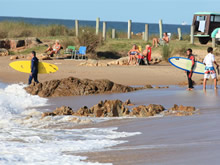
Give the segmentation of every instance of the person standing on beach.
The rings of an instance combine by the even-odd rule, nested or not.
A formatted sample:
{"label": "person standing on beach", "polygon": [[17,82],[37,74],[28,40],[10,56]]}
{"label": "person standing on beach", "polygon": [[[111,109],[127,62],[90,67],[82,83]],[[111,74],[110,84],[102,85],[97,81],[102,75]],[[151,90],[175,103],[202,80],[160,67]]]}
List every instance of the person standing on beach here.
{"label": "person standing on beach", "polygon": [[38,83],[39,83],[37,76],[38,76],[38,58],[36,56],[36,52],[34,51],[32,51],[31,67],[31,73],[29,77],[29,81],[28,84],[30,85],[32,81],[33,78],[35,82]]}
{"label": "person standing on beach", "polygon": [[203,63],[204,63],[206,67],[205,66],[204,78],[203,85],[203,89],[206,90],[206,82],[209,78],[211,75],[212,79],[214,79],[214,88],[217,89],[217,83],[216,72],[214,66],[214,64],[217,65],[218,68],[220,66],[216,63],[214,54],[213,53],[213,49],[212,47],[208,47],[207,51],[208,53],[205,57],[203,61]]}
{"label": "person standing on beach", "polygon": [[193,83],[192,79],[193,71],[195,64],[195,58],[193,54],[192,55],[192,50],[190,47],[188,50],[187,48],[187,52],[188,60],[189,58],[192,62],[191,70],[190,71],[186,71],[188,80],[188,89],[186,90],[193,90],[194,86],[193,88]]}

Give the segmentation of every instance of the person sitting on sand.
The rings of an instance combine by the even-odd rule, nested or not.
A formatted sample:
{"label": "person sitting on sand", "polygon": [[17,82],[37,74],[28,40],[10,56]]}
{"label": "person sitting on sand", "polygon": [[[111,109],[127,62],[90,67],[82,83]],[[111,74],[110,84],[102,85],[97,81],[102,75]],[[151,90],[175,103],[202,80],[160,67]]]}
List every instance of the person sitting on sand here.
{"label": "person sitting on sand", "polygon": [[146,47],[144,51],[143,49],[143,53],[142,53],[144,57],[145,59],[146,57],[147,64],[150,65],[150,63],[149,63],[151,60],[151,49],[150,45],[146,45]]}
{"label": "person sitting on sand", "polygon": [[47,50],[44,52],[47,53],[49,51],[51,51],[49,55],[51,57],[53,57],[53,55],[58,53],[58,52],[61,48],[61,46],[59,42],[59,40],[56,40],[55,44],[53,46],[49,46]]}
{"label": "person sitting on sand", "polygon": [[213,54],[213,49],[212,47],[208,47],[207,51],[208,53],[205,57],[203,61],[203,62],[205,65],[204,79],[203,84],[203,90],[206,90],[206,84],[207,78],[208,80],[211,75],[212,79],[214,79],[214,88],[217,89],[217,83],[216,72],[214,67],[214,63],[217,67],[218,69],[219,65],[216,63],[215,58]]}
{"label": "person sitting on sand", "polygon": [[165,33],[164,31],[163,36],[162,40],[161,38],[153,38],[153,46],[152,47],[156,46],[157,48],[159,43],[159,45],[164,45],[169,43],[169,38],[166,31]]}
{"label": "person sitting on sand", "polygon": [[130,49],[128,53],[129,59],[128,64],[129,66],[130,62],[134,60],[136,65],[137,63],[137,57],[140,53],[139,49],[138,49],[137,45],[134,44],[131,50]]}

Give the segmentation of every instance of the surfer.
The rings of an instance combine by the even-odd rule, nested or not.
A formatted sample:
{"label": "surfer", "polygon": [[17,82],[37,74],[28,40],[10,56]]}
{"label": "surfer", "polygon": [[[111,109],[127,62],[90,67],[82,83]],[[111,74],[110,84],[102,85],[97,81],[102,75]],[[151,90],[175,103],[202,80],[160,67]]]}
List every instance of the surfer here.
{"label": "surfer", "polygon": [[203,89],[206,90],[206,82],[209,78],[211,75],[212,79],[214,79],[214,88],[217,89],[217,83],[216,72],[214,66],[214,64],[217,65],[217,68],[220,66],[216,63],[214,54],[213,53],[213,49],[212,47],[208,47],[207,51],[208,53],[205,57],[203,61],[203,63],[204,63],[206,67],[205,66],[204,78],[203,85]]}
{"label": "surfer", "polygon": [[186,71],[188,80],[188,89],[186,90],[193,90],[194,86],[193,88],[193,83],[192,79],[193,71],[195,64],[195,58],[193,54],[192,53],[192,49],[191,48],[187,49],[188,60],[189,58],[192,62],[191,70],[190,71]]}
{"label": "surfer", "polygon": [[33,77],[35,79],[33,80],[37,83],[39,83],[37,76],[38,76],[38,58],[36,56],[36,52],[34,51],[32,51],[31,67],[31,73],[29,77],[29,81],[28,84],[30,85],[32,81]]}

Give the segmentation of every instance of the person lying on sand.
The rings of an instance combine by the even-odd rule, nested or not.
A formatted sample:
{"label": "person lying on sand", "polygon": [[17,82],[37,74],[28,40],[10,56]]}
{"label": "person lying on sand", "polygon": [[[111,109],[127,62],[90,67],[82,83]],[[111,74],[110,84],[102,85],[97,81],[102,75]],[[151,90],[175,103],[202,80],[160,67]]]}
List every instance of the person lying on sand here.
{"label": "person lying on sand", "polygon": [[153,46],[151,47],[156,47],[154,46],[158,47],[158,43],[160,45],[164,45],[169,43],[169,38],[166,31],[165,33],[164,31],[163,36],[162,40],[161,38],[153,38]]}
{"label": "person lying on sand", "polygon": [[134,44],[131,50],[130,49],[128,53],[129,59],[128,64],[129,66],[130,62],[134,60],[136,65],[137,63],[137,55],[141,53],[140,52],[137,46],[137,45]]}
{"label": "person lying on sand", "polygon": [[59,40],[56,40],[55,44],[53,46],[49,46],[47,50],[44,52],[47,53],[49,51],[51,51],[49,55],[51,57],[53,57],[53,55],[58,53],[58,52],[61,48],[61,46],[59,42]]}

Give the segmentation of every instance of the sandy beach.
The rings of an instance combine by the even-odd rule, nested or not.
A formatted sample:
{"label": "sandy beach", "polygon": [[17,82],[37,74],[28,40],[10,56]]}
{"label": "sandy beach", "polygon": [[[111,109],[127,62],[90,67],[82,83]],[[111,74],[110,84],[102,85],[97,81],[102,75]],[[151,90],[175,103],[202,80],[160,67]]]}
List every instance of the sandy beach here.
{"label": "sandy beach", "polygon": [[[148,84],[155,85],[177,85],[180,83],[187,81],[186,74],[185,72],[176,68],[165,62],[161,62],[160,64],[147,66],[134,66],[130,65],[124,66],[113,65],[109,66],[98,67],[80,66],[79,64],[84,61],[78,60],[63,60],[55,59],[53,60],[45,60],[44,62],[52,63],[59,67],[59,71],[55,73],[51,74],[39,74],[39,81],[42,82],[55,79],[60,79],[70,77],[70,76],[75,77],[82,79],[86,79],[85,78],[94,80],[97,79],[108,79],[114,82],[125,85],[144,85]],[[1,57],[0,64],[0,78],[2,82],[17,83],[21,82],[26,83],[29,75],[13,70],[9,65],[10,62],[13,62],[7,57]],[[202,75],[194,74],[192,79],[196,82],[200,83],[203,77]],[[101,62],[106,63],[113,60],[100,60]]]}
{"label": "sandy beach", "polygon": [[[173,165],[178,164],[183,165],[187,164],[194,165],[219,164],[219,159],[218,157],[220,141],[219,136],[219,122],[218,118],[219,114],[219,91],[215,92],[209,82],[207,93],[203,93],[201,83],[202,75],[194,74],[193,79],[197,84],[194,91],[186,91],[186,86],[177,86],[181,83],[186,82],[186,76],[184,71],[176,69],[168,63],[162,61],[160,64],[147,66],[119,66],[91,67],[78,65],[83,61],[53,59],[55,60],[45,61],[59,66],[59,71],[52,74],[40,74],[38,79],[42,82],[49,80],[66,78],[71,76],[83,79],[87,78],[92,80],[99,79],[108,79],[120,84],[133,86],[150,84],[155,86],[160,85],[168,85],[169,89],[162,89],[142,90],[133,92],[125,93],[108,94],[49,98],[45,106],[36,109],[40,111],[51,111],[63,105],[69,106],[76,110],[82,106],[86,106],[90,107],[96,104],[101,100],[110,100],[119,99],[123,101],[130,99],[134,105],[140,105],[159,104],[164,105],[166,109],[170,108],[175,104],[191,106],[195,106],[199,112],[193,116],[173,117],[169,116],[165,117],[160,116],[151,118],[131,118],[101,119],[103,122],[91,122],[74,126],[63,125],[64,118],[59,123],[55,117],[44,121],[42,127],[48,129],[57,127],[63,131],[63,135],[69,135],[68,130],[99,129],[102,130],[108,129],[116,131],[122,135],[112,141],[114,142],[123,140],[123,143],[107,147],[94,149],[86,151],[80,149],[71,151],[68,144],[63,144],[57,148],[56,152],[65,151],[59,156],[84,156],[88,158],[84,161],[90,163],[110,163],[116,165],[131,165],[135,164],[142,165],[150,164],[163,165]],[[1,57],[0,64],[0,78],[2,82],[12,84],[21,82],[26,83],[28,78],[28,74],[18,72],[9,67],[10,62],[9,57]],[[36,123],[41,126],[41,119],[37,119],[29,123]],[[135,135],[122,137],[126,133],[136,134]],[[46,123],[50,121],[56,125],[50,126]],[[109,62],[109,60],[102,60],[103,64]],[[102,139],[96,139],[93,145]],[[25,118],[21,123],[28,123]],[[91,142],[88,141],[84,146],[86,145]],[[54,136],[54,132],[53,134],[48,136]],[[55,142],[55,149],[57,145]]]}

